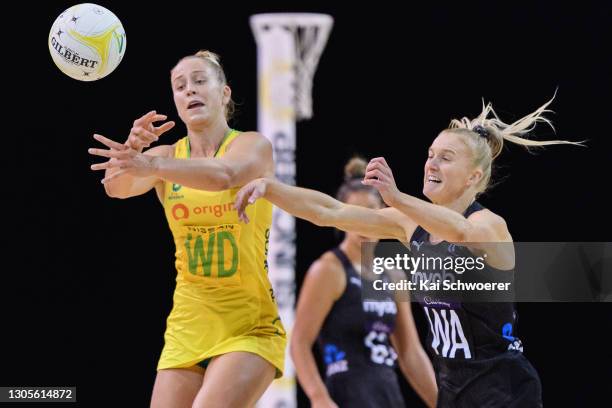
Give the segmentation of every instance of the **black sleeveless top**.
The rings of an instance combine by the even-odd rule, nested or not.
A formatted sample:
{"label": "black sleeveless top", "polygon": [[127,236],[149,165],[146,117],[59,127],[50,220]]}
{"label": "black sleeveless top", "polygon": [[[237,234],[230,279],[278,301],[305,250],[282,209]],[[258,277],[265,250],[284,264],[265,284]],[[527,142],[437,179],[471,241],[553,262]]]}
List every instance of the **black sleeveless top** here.
{"label": "black sleeveless top", "polygon": [[403,407],[404,403],[395,371],[397,355],[390,342],[390,337],[394,329],[397,313],[397,306],[391,293],[379,294],[376,301],[370,301],[362,297],[362,281],[347,256],[337,247],[333,251],[342,264],[346,277],[346,288],[340,297],[334,304],[323,324],[318,337],[318,345],[324,360],[325,382],[331,397],[340,407]]}
{"label": "black sleeveless top", "polygon": [[[436,295],[429,296],[417,291],[412,298],[422,305],[429,328],[427,344],[433,359],[439,391],[438,407],[541,407],[541,385],[536,371],[524,357],[522,342],[515,336],[517,316],[513,302],[467,302]],[[435,244],[430,244],[430,234],[418,226],[410,241],[411,256],[442,257],[475,257],[468,248],[445,241]],[[430,279],[435,276],[454,279],[446,270],[427,270],[426,275],[415,273],[411,277],[414,283],[416,277]],[[486,265],[480,273],[503,278],[504,274],[511,274],[511,271],[501,271]],[[485,208],[477,202],[473,202],[464,213],[466,217]]]}
{"label": "black sleeveless top", "polygon": [[[415,299],[423,308],[429,324],[429,332],[428,341],[430,349],[434,355],[444,359],[477,359],[488,358],[510,349],[522,351],[521,342],[515,335],[517,316],[513,303],[503,302],[480,303],[476,302],[463,302],[437,296],[440,292],[433,296],[419,296],[418,291]],[[467,248],[444,241],[437,244],[430,244],[430,234],[419,226],[414,232],[409,245],[413,256],[440,257],[453,257],[476,258]],[[453,279],[452,272],[436,270],[427,270],[426,275],[417,273],[411,276],[415,282],[420,278],[428,278],[435,281],[435,276]],[[501,271],[486,265],[479,273],[483,275],[496,275],[511,274],[511,271]],[[477,202],[473,202],[463,215],[467,218],[473,213],[485,208]]]}

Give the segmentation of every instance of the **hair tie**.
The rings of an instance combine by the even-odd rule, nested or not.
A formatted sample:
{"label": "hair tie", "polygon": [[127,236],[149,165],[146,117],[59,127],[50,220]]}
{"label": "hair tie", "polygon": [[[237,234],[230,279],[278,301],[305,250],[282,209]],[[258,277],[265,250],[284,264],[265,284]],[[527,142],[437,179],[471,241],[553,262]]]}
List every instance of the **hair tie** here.
{"label": "hair tie", "polygon": [[488,140],[489,140],[490,136],[490,135],[487,129],[480,125],[475,125],[472,130],[477,133],[482,137]]}

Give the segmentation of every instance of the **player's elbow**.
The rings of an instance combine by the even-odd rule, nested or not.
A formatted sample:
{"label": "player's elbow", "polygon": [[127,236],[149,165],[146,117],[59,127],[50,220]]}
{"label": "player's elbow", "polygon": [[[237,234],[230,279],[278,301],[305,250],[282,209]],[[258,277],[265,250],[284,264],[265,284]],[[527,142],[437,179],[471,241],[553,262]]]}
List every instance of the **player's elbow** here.
{"label": "player's elbow", "polygon": [[411,362],[407,356],[403,354],[399,354],[397,362],[399,367],[401,371],[405,375],[407,379],[412,377],[413,376],[413,372]]}
{"label": "player's elbow", "polygon": [[293,360],[297,359],[298,357],[303,355],[310,350],[314,341],[310,341],[303,336],[291,336],[289,348],[289,352]]}
{"label": "player's elbow", "polygon": [[302,344],[300,344],[300,340],[299,340],[294,337],[292,337],[290,343],[289,351],[292,359],[295,360],[296,356],[300,356],[304,348]]}
{"label": "player's elbow", "polygon": [[465,220],[450,232],[449,236],[447,239],[449,242],[460,243],[472,242],[474,235],[474,229],[472,225],[469,221]]}
{"label": "player's elbow", "polygon": [[222,165],[220,169],[211,177],[209,184],[208,190],[213,191],[220,191],[227,190],[233,187],[237,186],[237,178],[235,173],[231,167],[224,165]]}
{"label": "player's elbow", "polygon": [[232,182],[231,181],[231,177],[230,177],[226,175],[220,175],[213,180],[212,185],[211,191],[220,191],[227,190],[233,187],[234,186]]}
{"label": "player's elbow", "polygon": [[469,241],[470,234],[467,228],[460,228],[455,231],[452,232],[450,238],[449,236],[449,241],[451,242],[458,243],[462,243],[469,242]]}
{"label": "player's elbow", "polygon": [[316,225],[320,227],[333,227],[340,228],[339,223],[339,218],[337,212],[337,210],[323,207],[325,208],[320,208],[315,211],[312,218],[311,222]]}
{"label": "player's elbow", "polygon": [[322,214],[322,212],[318,211],[312,216],[311,222],[317,226],[322,227],[326,227],[331,226],[329,219]]}
{"label": "player's elbow", "polygon": [[[399,355],[398,362],[401,369],[410,372],[412,377],[412,373],[418,372],[418,367],[421,362],[419,351],[422,351],[422,348],[420,347],[410,347],[405,350],[400,351],[398,354]],[[417,350],[420,348],[421,350]]]}

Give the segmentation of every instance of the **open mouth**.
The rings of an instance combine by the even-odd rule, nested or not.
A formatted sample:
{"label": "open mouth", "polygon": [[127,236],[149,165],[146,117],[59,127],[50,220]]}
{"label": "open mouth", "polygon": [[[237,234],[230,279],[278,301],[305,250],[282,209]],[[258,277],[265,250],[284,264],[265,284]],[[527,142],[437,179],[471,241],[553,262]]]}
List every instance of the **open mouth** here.
{"label": "open mouth", "polygon": [[442,182],[440,179],[435,176],[430,175],[430,176],[427,177],[427,182],[430,183],[434,183],[438,184]]}
{"label": "open mouth", "polygon": [[187,109],[193,109],[197,108],[205,106],[204,105],[204,103],[199,101],[193,101],[188,104]]}

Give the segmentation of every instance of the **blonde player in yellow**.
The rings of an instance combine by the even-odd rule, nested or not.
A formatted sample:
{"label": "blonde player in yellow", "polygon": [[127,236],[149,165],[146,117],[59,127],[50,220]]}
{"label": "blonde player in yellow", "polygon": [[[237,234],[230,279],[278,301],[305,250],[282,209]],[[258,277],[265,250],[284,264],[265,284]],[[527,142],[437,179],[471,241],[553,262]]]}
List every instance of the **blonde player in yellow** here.
{"label": "blonde player in yellow", "polygon": [[174,126],[172,121],[155,127],[154,122],[166,120],[166,116],[151,112],[136,120],[127,141],[121,144],[99,135],[93,136],[108,149],[89,149],[91,154],[108,158],[106,162],[92,165],[93,170],[107,170],[103,182],[108,196],[126,198],[143,194],[154,188],[162,204],[175,241],[177,275],[173,309],[168,317],[164,348],[161,354],[151,404],[152,408],[215,407],[248,407],[253,405],[275,377],[282,374],[286,338],[267,276],[266,251],[272,212],[271,203],[261,199],[248,215],[255,223],[241,224],[233,205],[237,189],[254,178],[273,176],[272,147],[266,138],[255,132],[239,132],[228,127],[227,118],[233,107],[231,93],[217,55],[206,50],[181,59],[170,74],[176,108],[188,131],[188,136],[171,145],[158,146],[141,153],[162,134]]}

